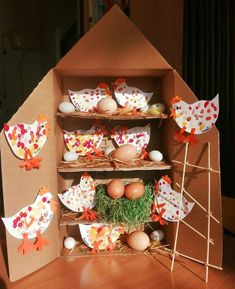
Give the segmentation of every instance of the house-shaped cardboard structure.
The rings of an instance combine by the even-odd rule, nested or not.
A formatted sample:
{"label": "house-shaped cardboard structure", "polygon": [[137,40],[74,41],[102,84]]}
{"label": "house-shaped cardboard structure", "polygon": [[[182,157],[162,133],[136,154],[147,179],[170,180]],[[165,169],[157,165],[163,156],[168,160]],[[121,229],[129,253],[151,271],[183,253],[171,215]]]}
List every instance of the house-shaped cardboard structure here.
{"label": "house-shaped cardboard structure", "polygon": [[[5,217],[10,217],[27,205],[32,203],[41,187],[48,186],[55,197],[69,186],[77,176],[77,172],[71,169],[66,172],[58,169],[65,149],[63,138],[62,127],[89,127],[90,120],[73,117],[63,117],[57,116],[57,108],[59,103],[64,100],[68,100],[68,89],[77,90],[87,87],[96,87],[97,83],[102,82],[110,83],[118,77],[126,77],[130,85],[135,86],[147,91],[154,90],[156,95],[152,102],[162,101],[166,106],[169,113],[170,99],[174,96],[179,95],[188,103],[196,102],[197,98],[179,75],[164,59],[160,54],[117,6],[114,6],[59,62],[42,80],[11,119],[7,125],[14,125],[20,123],[33,123],[37,118],[39,114],[47,115],[50,123],[50,133],[49,138],[39,155],[42,160],[41,169],[28,171],[19,168],[19,159],[12,153],[3,131],[1,133],[1,156]],[[27,255],[18,254],[17,249],[20,241],[6,232],[9,273],[11,281],[17,280],[33,272],[59,257],[61,250],[66,229],[59,226],[61,211],[58,209],[44,236],[52,242],[41,251],[31,252]],[[197,137],[199,143],[189,147],[187,162],[199,166],[195,167],[190,166],[186,167],[184,188],[203,206],[207,208],[208,196],[208,171],[200,168],[208,167],[207,148],[207,143],[210,142],[211,154],[211,167],[215,171],[219,171],[219,134],[215,126],[210,131]],[[141,167],[141,176],[157,178],[165,173],[172,177],[175,189],[177,189],[176,183],[182,184],[183,164],[185,149],[185,145],[174,142],[174,135],[179,128],[172,118],[163,119],[159,130],[159,120],[153,120],[151,135],[152,142],[150,146],[159,148],[172,167],[166,172],[156,169],[150,170],[146,174]],[[211,171],[210,179],[211,203],[210,212],[220,222],[210,221],[210,237],[213,242],[210,246],[210,251],[208,263],[217,266],[221,266],[222,254],[221,198],[220,183],[220,174]],[[176,251],[207,263],[207,240],[183,224],[180,224]],[[187,222],[204,236],[207,236],[208,214],[199,206],[195,206],[191,213],[187,218]],[[166,241],[173,249],[177,227],[176,223],[172,223],[165,227]],[[135,176],[140,176],[140,171],[136,168],[130,177]],[[109,172],[114,178],[117,171]]]}

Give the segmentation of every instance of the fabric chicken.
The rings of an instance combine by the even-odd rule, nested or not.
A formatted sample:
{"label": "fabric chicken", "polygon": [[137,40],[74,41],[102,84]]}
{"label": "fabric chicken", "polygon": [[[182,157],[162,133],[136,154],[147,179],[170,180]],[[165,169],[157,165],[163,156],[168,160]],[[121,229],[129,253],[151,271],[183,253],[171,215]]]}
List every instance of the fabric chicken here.
{"label": "fabric chicken", "polygon": [[97,104],[101,99],[106,97],[112,95],[111,91],[109,89],[108,85],[105,83],[101,83],[94,89],[89,89],[89,88],[78,91],[75,91],[69,90],[69,95],[72,102],[78,111],[85,112],[95,112],[97,107]]}
{"label": "fabric chicken", "polygon": [[58,194],[58,196],[61,201],[66,207],[75,212],[81,212],[86,208],[90,208],[94,207],[95,189],[94,182],[91,176],[87,174],[83,174],[81,178],[79,184],[71,187],[63,194]]}
{"label": "fabric chicken", "polygon": [[113,138],[119,147],[120,146],[126,144],[130,144],[134,146],[139,154],[147,147],[150,139],[150,133],[151,127],[150,129],[150,124],[148,124],[144,127],[136,127],[130,128],[118,126],[114,127],[111,132],[111,138]]}
{"label": "fabric chicken", "polygon": [[44,115],[39,115],[38,119],[32,124],[26,124],[22,123],[12,126],[10,126],[7,124],[4,125],[4,130],[6,138],[11,148],[15,155],[21,159],[24,159],[24,162],[20,166],[21,168],[25,167],[27,170],[31,170],[33,168],[39,168],[41,159],[34,157],[39,153],[46,142],[49,134],[49,129],[50,129],[48,121],[48,117]]}
{"label": "fabric chicken", "polygon": [[184,219],[191,211],[194,205],[194,203],[190,202],[188,202],[184,196],[182,197],[181,210],[180,209],[180,202],[181,194],[175,191],[171,188],[171,179],[166,175],[161,178],[158,182],[155,188],[156,192],[155,199],[155,204],[154,206],[158,214],[164,219],[168,221],[175,222],[179,220]]}
{"label": "fabric chicken", "polygon": [[106,133],[105,128],[103,125],[98,122],[95,122],[93,126],[88,130],[76,130],[71,132],[64,130],[63,129],[64,139],[65,143],[69,150],[74,152],[79,155],[82,156],[86,155],[90,153],[94,153],[100,145],[103,139],[103,137]]}
{"label": "fabric chicken", "polygon": [[[50,241],[42,238],[41,234],[46,231],[51,221],[56,208],[56,203],[51,193],[48,188],[43,188],[39,190],[39,191],[34,203],[23,208],[17,213],[13,216],[8,218],[2,218],[6,228],[10,234],[14,237],[18,239],[23,239],[23,243],[18,247],[18,251],[25,255],[31,250],[35,249],[41,251],[44,244],[45,245],[49,245]],[[33,239],[31,238],[36,238],[36,242],[34,244],[29,242],[29,239]]]}
{"label": "fabric chicken", "polygon": [[125,78],[118,78],[113,85],[114,89],[114,93],[118,103],[123,107],[129,107],[133,108],[138,109],[145,107],[150,100],[153,94],[153,92],[148,93],[144,92],[137,88],[128,86]]}
{"label": "fabric chicken", "polygon": [[99,250],[107,250],[110,252],[112,252],[115,246],[115,243],[121,234],[124,233],[124,228],[121,226],[116,226],[107,224],[99,223],[95,223],[91,224],[79,224],[79,228],[80,230],[81,236],[85,244],[92,249],[91,253],[99,253]]}
{"label": "fabric chicken", "polygon": [[[218,117],[219,111],[219,95],[217,94],[215,98],[209,101],[205,100],[201,100],[191,104],[184,102],[181,98],[177,96],[172,98],[171,102],[172,106],[171,111],[171,115],[181,129],[177,135],[176,139],[181,142],[195,142],[193,134],[201,134],[206,132],[212,128],[216,121]],[[182,134],[185,132],[191,133],[187,138]]]}

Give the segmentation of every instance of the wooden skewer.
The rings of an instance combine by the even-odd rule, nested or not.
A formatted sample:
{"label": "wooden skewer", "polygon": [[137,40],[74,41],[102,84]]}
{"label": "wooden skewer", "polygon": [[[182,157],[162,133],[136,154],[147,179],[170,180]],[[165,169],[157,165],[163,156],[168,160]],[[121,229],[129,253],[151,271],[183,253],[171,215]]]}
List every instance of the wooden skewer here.
{"label": "wooden skewer", "polygon": [[[183,220],[180,220],[180,221],[191,229],[203,238],[207,240],[207,237],[205,236],[193,227]],[[214,242],[211,240],[209,240],[210,243],[214,245]]]}
{"label": "wooden skewer", "polygon": [[[185,188],[183,188],[184,193],[188,195],[203,211],[207,212],[206,208],[201,205],[194,197],[185,190]],[[219,225],[220,223],[220,221],[213,216],[211,212],[210,214],[211,218],[217,222]],[[177,183],[175,184],[179,187],[182,187]]]}
{"label": "wooden skewer", "polygon": [[211,166],[210,153],[210,142],[208,142],[208,169],[209,167],[208,174],[208,208],[207,215],[208,213],[207,234],[207,247],[206,264],[206,283],[208,282],[208,278],[209,268],[208,263],[209,265],[210,249],[210,220],[211,214],[210,216],[211,206],[211,174],[210,170]]}
{"label": "wooden skewer", "polygon": [[[180,256],[184,257],[193,261],[203,264],[205,264],[205,262],[195,258],[189,256],[178,252],[176,250],[176,254]],[[216,269],[222,270],[224,269],[215,265],[209,264],[208,265],[208,266]],[[164,250],[160,249],[158,250],[163,252],[165,251],[172,252],[172,250],[168,248],[164,248]]]}
{"label": "wooden skewer", "polygon": [[[187,141],[185,148],[185,153],[183,167],[182,181],[181,186],[180,199],[179,208],[179,212],[181,212],[182,205],[183,193],[184,184],[185,178],[186,166],[187,160],[188,148],[189,144]],[[177,222],[175,238],[173,250],[172,260],[171,267],[171,272],[173,271],[174,267],[175,255],[177,244],[179,231],[180,217],[180,213],[179,213]]]}
{"label": "wooden skewer", "polygon": [[[200,166],[191,164],[187,162],[186,165],[188,166],[197,168],[205,170],[209,170],[216,173],[222,173],[220,171],[214,170],[215,169]],[[185,164],[183,162],[175,160],[172,160],[172,162],[181,164]]]}

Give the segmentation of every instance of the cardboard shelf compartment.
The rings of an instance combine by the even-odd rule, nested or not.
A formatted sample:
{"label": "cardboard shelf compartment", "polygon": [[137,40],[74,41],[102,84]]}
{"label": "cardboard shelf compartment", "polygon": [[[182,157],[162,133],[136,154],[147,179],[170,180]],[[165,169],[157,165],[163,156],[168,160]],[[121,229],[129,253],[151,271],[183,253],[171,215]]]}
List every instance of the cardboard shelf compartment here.
{"label": "cardboard shelf compartment", "polygon": [[146,113],[139,113],[135,115],[131,114],[115,114],[111,115],[98,113],[92,113],[76,112],[68,114],[57,112],[57,116],[62,118],[71,117],[75,118],[94,119],[98,119],[117,120],[132,120],[151,119],[164,119],[168,118],[168,115],[166,114],[161,114],[156,116]]}
{"label": "cardboard shelf compartment", "polygon": [[58,166],[57,168],[58,172],[73,172],[96,171],[126,171],[149,170],[168,170],[172,168],[172,165],[164,161],[160,162],[156,162],[145,160],[143,160],[139,159],[129,163],[120,163],[113,160],[110,160],[106,158],[96,158],[92,161],[88,161],[86,157],[82,157],[77,161],[73,162],[69,162],[61,161]]}

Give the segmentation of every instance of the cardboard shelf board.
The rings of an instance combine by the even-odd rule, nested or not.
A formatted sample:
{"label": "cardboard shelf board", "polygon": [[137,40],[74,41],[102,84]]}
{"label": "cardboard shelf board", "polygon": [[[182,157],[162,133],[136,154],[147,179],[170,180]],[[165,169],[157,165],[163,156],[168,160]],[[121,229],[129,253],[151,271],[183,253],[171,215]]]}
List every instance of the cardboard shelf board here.
{"label": "cardboard shelf board", "polygon": [[88,159],[84,157],[77,160],[79,161],[73,162],[66,162],[64,161],[60,162],[57,168],[59,173],[60,172],[73,172],[96,171],[126,171],[149,170],[167,170],[171,169],[172,165],[164,161],[160,162],[155,162],[144,160],[137,160],[133,162],[127,163],[121,163],[114,161],[109,160],[106,158],[99,159],[99,158],[94,159],[93,162],[86,160]]}
{"label": "cardboard shelf board", "polygon": [[68,114],[57,112],[56,116],[63,118],[71,117],[74,118],[94,119],[98,119],[117,120],[132,120],[151,119],[164,119],[168,118],[168,115],[166,114],[162,114],[155,116],[150,114],[144,113],[134,115],[130,114],[115,114],[111,115],[98,113],[90,113],[76,112]]}

